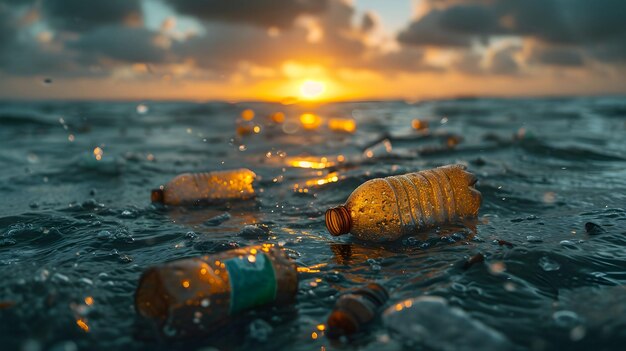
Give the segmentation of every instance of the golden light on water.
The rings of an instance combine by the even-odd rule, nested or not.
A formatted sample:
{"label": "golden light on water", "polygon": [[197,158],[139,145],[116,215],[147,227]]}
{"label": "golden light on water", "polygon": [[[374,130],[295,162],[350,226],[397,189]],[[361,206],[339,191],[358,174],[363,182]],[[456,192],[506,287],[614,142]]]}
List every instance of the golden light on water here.
{"label": "golden light on water", "polygon": [[275,112],[277,113],[273,113],[270,117],[271,120],[276,123],[283,123],[285,120],[285,114],[282,112]]}
{"label": "golden light on water", "polygon": [[96,147],[95,149],[94,147],[93,153],[96,159],[96,160],[100,161],[101,160],[103,155],[103,151],[100,147]]}
{"label": "golden light on water", "polygon": [[300,121],[304,129],[311,130],[317,129],[322,123],[322,119],[317,115],[312,113],[305,113],[300,116]]}
{"label": "golden light on water", "polygon": [[319,98],[325,91],[326,87],[325,83],[319,81],[311,80],[305,80],[300,87],[300,94],[302,98],[311,100]]}
{"label": "golden light on water", "polygon": [[255,115],[254,111],[251,109],[246,109],[240,113],[243,120],[248,121],[252,121],[250,120],[254,119]]}
{"label": "golden light on water", "polygon": [[326,177],[322,178],[307,180],[304,185],[298,184],[294,184],[294,191],[300,193],[309,193],[309,187],[319,186],[330,183],[339,182],[339,177],[337,172],[331,172]]}
{"label": "golden light on water", "polygon": [[333,131],[349,133],[355,133],[357,126],[356,121],[351,119],[339,118],[331,118],[328,122],[328,128]]}
{"label": "golden light on water", "polygon": [[76,323],[83,331],[88,332],[89,332],[89,327],[85,321],[81,319],[77,319],[79,320],[76,320]]}
{"label": "golden light on water", "polygon": [[85,304],[89,306],[93,305],[94,301],[93,297],[89,296],[84,299]]}
{"label": "golden light on water", "polygon": [[317,169],[323,169],[329,167],[334,166],[335,162],[328,161],[328,157],[322,157],[320,158],[297,158],[289,160],[288,163],[290,166],[298,168]]}

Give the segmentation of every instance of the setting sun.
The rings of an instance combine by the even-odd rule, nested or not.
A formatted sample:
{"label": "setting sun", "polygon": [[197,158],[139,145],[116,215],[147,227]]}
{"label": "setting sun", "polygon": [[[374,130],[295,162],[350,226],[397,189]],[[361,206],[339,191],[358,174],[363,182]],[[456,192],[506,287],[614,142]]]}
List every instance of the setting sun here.
{"label": "setting sun", "polygon": [[300,93],[303,98],[308,99],[315,99],[320,97],[324,92],[326,88],[325,84],[323,82],[310,80],[305,80],[302,84],[300,88]]}

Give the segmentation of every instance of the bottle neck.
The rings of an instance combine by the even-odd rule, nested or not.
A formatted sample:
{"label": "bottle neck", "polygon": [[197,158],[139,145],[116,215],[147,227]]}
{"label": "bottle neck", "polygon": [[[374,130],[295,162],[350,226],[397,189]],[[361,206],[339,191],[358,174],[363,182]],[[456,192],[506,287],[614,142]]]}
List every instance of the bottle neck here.
{"label": "bottle neck", "polygon": [[349,233],[351,229],[352,224],[352,220],[349,211],[344,205],[332,208],[331,208],[326,211],[325,218],[325,222],[327,227],[329,231],[333,236],[337,236]]}
{"label": "bottle neck", "polygon": [[154,203],[161,203],[161,205],[164,201],[164,194],[163,189],[157,188],[159,189],[153,189],[151,192],[151,201]]}

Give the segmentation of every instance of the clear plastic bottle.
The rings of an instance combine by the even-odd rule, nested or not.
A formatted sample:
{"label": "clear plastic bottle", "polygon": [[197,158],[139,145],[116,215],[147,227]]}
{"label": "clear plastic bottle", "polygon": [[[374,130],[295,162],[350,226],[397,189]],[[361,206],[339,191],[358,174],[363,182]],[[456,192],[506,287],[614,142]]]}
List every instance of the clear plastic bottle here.
{"label": "clear plastic bottle", "polygon": [[253,184],[256,174],[249,169],[241,168],[241,169],[200,173],[186,173],[178,175],[165,185],[158,189],[153,189],[151,195],[152,202],[156,202],[174,206],[179,205],[195,205],[203,203],[218,203],[223,201],[235,199],[246,200],[254,197],[255,195]]}
{"label": "clear plastic bottle", "polygon": [[477,180],[474,175],[466,171],[464,165],[450,165],[403,175],[372,179],[359,186],[350,196],[344,205],[327,210],[325,218],[327,229],[334,236],[350,233],[363,240],[374,241],[390,241],[395,240],[406,234],[414,233],[419,230],[439,224],[477,215],[482,199],[481,194],[473,187]]}
{"label": "clear plastic bottle", "polygon": [[378,312],[382,306],[386,303],[389,298],[388,293],[384,287],[375,283],[371,283],[363,287],[350,292],[339,297],[327,321],[328,329],[328,337],[335,338],[345,335],[349,335],[358,332],[362,326],[368,323],[378,316]]}
{"label": "clear plastic bottle", "polygon": [[284,304],[293,300],[297,292],[298,280],[296,265],[282,250],[269,244],[234,249],[217,254],[174,261],[150,268],[141,276],[135,296],[135,306],[138,313],[157,322],[165,335],[179,337],[191,335],[198,335],[212,331],[228,322],[231,316],[248,309],[271,304]]}
{"label": "clear plastic bottle", "polygon": [[502,351],[515,349],[508,339],[500,332],[471,317],[468,313],[461,309],[451,305],[442,297],[425,295],[395,303],[386,309],[382,315],[382,319],[393,338],[402,342],[407,349],[484,351],[485,350]]}

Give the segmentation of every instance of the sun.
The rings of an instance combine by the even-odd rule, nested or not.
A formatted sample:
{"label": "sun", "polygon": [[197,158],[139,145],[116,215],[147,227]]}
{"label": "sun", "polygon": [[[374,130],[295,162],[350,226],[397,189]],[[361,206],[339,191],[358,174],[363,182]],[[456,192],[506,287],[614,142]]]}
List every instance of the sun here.
{"label": "sun", "polygon": [[315,99],[320,97],[325,91],[326,87],[324,83],[319,81],[309,80],[305,80],[300,87],[300,93],[302,98],[309,99]]}

